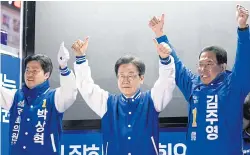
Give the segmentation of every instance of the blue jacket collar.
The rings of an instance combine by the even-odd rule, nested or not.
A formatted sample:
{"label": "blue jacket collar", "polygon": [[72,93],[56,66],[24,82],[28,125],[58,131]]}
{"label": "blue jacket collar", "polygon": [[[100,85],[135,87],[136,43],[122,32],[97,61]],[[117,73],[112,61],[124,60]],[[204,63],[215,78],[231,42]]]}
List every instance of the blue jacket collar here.
{"label": "blue jacket collar", "polygon": [[212,80],[209,84],[203,84],[200,78],[200,75],[199,78],[199,86],[204,85],[204,86],[207,85],[206,86],[210,85],[214,85],[224,81],[224,80],[228,75],[232,73],[231,71],[226,70],[226,71],[219,73],[216,77],[216,78]]}
{"label": "blue jacket collar", "polygon": [[141,94],[141,90],[139,88],[138,90],[131,98],[127,98],[124,94],[121,94],[121,98],[123,102],[128,102],[129,100],[134,101],[135,101],[140,98]]}
{"label": "blue jacket collar", "polygon": [[50,88],[49,82],[47,79],[46,81],[42,83],[31,89],[29,89],[26,85],[26,84],[23,85],[22,90],[24,93],[24,95],[27,99],[27,97],[34,98],[35,98],[41,95],[46,93]]}

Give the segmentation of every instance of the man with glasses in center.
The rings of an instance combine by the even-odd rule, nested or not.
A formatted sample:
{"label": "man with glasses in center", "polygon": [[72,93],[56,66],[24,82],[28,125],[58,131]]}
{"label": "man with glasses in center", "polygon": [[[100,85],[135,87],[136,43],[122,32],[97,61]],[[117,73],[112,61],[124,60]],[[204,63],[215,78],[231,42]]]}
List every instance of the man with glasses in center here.
{"label": "man with glasses in center", "polygon": [[[152,89],[143,93],[140,89],[140,85],[144,82],[145,64],[139,59],[132,56],[124,56],[117,60],[114,68],[117,79],[118,87],[122,94],[116,95],[112,94],[102,89],[97,85],[94,82],[91,76],[90,68],[86,59],[85,54],[88,44],[88,37],[83,41],[77,40],[72,47],[76,56],[75,70],[77,86],[81,95],[91,109],[102,118],[103,148],[104,155],[151,155],[158,155],[159,133],[159,129],[158,118],[159,114],[166,106],[172,98],[172,94],[175,87],[175,67],[173,58],[170,55],[171,49],[169,48],[158,52],[160,58],[159,63],[159,77]],[[157,44],[157,46],[168,46],[165,43],[162,45]]]}

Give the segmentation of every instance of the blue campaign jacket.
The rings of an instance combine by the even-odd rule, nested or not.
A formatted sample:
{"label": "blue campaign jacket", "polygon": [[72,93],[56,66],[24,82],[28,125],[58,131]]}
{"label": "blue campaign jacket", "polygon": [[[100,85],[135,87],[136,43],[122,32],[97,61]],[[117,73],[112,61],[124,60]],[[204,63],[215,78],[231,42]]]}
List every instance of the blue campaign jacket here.
{"label": "blue campaign jacket", "polygon": [[[62,128],[62,121],[63,113],[58,112],[55,106],[54,100],[55,90],[50,90],[49,82],[45,80],[45,82],[32,89],[28,89],[25,85],[24,87],[16,92],[14,99],[13,104],[9,112],[10,114],[10,125],[9,129],[10,145],[10,155],[60,155],[60,140]],[[43,140],[41,141],[42,136]]]}
{"label": "blue campaign jacket", "polygon": [[157,155],[159,148],[158,146],[159,142],[159,127],[158,120],[159,112],[156,111],[149,91],[145,92],[138,91],[138,93],[132,98],[127,99],[124,95],[110,95],[107,102],[107,111],[102,120],[102,126],[104,150],[104,155]]}

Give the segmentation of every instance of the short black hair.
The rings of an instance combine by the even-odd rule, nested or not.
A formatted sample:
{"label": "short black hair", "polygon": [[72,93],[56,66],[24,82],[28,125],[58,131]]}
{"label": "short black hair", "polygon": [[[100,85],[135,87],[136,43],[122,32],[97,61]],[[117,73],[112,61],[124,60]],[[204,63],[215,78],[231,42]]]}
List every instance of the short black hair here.
{"label": "short black hair", "polygon": [[53,69],[53,65],[51,60],[48,56],[41,54],[32,54],[34,55],[30,55],[25,58],[24,62],[24,66],[26,69],[27,64],[31,61],[38,61],[40,64],[44,72],[44,73],[48,73],[49,72],[51,76],[51,74]]}
{"label": "short black hair", "polygon": [[199,60],[201,55],[203,52],[213,52],[216,56],[216,57],[218,64],[225,64],[223,63],[227,64],[227,54],[226,50],[218,46],[207,46],[209,47],[205,47],[201,52],[199,56]]}
{"label": "short black hair", "polygon": [[117,60],[115,66],[115,72],[117,77],[119,66],[120,68],[120,65],[124,64],[128,64],[130,63],[136,66],[139,73],[139,77],[140,76],[145,74],[145,68],[146,70],[144,62],[138,58],[130,55],[126,55],[122,57]]}

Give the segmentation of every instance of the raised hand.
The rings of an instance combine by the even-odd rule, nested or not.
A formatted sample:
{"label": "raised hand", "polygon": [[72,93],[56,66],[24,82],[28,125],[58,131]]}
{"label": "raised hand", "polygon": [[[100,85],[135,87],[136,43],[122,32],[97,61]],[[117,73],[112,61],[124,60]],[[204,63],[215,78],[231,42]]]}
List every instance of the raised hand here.
{"label": "raised hand", "polygon": [[247,27],[247,21],[249,14],[248,10],[242,6],[241,5],[237,5],[236,8],[237,8],[236,13],[236,19],[238,23],[239,28],[243,28]]}
{"label": "raised hand", "polygon": [[76,56],[81,56],[85,55],[88,45],[89,39],[89,37],[87,37],[82,41],[83,40],[78,40],[73,43],[72,48]]}
{"label": "raised hand", "polygon": [[60,48],[58,54],[58,62],[61,68],[65,68],[67,65],[67,63],[70,57],[69,58],[69,53],[67,49],[65,48],[64,43],[63,41],[60,46]]}
{"label": "raised hand", "polygon": [[165,58],[166,58],[171,54],[172,50],[169,45],[163,42],[159,44],[157,42],[154,38],[153,40],[157,49],[157,51],[160,57],[164,59]]}
{"label": "raised hand", "polygon": [[164,14],[162,14],[161,18],[158,18],[155,16],[150,20],[148,26],[149,24],[149,26],[156,35],[156,37],[161,37],[163,34],[164,18]]}

